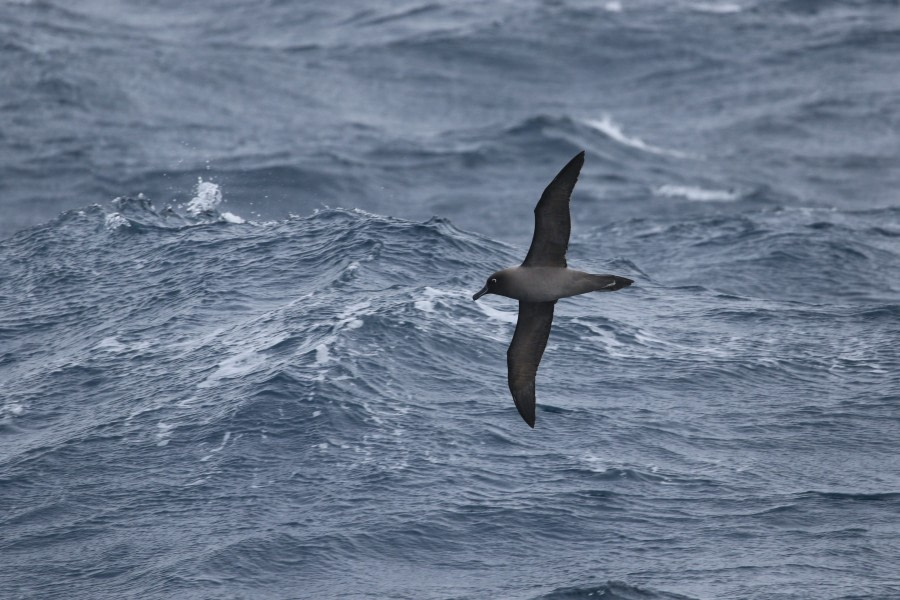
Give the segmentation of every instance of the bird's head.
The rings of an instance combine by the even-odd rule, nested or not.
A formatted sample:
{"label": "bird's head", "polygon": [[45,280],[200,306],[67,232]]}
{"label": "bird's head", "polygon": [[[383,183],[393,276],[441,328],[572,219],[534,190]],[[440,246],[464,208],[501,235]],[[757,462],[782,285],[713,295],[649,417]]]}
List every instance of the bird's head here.
{"label": "bird's head", "polygon": [[498,271],[492,274],[488,279],[484,287],[473,295],[473,300],[477,300],[483,295],[491,293],[499,293],[502,285],[503,277],[503,273]]}

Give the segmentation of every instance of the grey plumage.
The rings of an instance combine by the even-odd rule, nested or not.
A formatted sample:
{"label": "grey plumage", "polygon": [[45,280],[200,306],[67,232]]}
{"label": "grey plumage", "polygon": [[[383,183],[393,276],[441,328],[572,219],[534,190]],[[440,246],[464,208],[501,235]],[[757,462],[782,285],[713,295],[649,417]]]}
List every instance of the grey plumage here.
{"label": "grey plumage", "polygon": [[472,297],[476,300],[488,292],[519,300],[519,314],[515,333],[507,353],[508,377],[509,387],[520,415],[533,429],[536,419],[535,376],[548,340],[556,301],[560,298],[596,291],[615,291],[634,283],[631,279],[614,275],[595,275],[567,268],[566,254],[571,228],[569,206],[570,197],[584,161],[584,152],[580,152],[568,163],[545,189],[535,209],[535,229],[530,249],[522,265],[501,270],[492,274],[483,288]]}

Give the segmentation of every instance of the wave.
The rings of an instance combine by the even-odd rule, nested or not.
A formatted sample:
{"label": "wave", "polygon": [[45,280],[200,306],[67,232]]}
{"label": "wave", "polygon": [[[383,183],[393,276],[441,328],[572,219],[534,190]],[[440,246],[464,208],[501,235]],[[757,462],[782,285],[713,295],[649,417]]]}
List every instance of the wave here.
{"label": "wave", "polygon": [[692,600],[690,596],[660,591],[649,588],[632,585],[619,581],[610,581],[602,585],[580,586],[561,588],[539,596],[535,596],[534,600],[584,600],[599,598],[613,600]]}
{"label": "wave", "polygon": [[803,499],[811,498],[836,501],[859,502],[886,502],[896,504],[900,501],[900,492],[874,492],[870,493],[852,492],[842,492],[808,491],[798,495],[798,498]]}
{"label": "wave", "polygon": [[640,150],[648,153],[679,158],[692,158],[691,154],[650,144],[637,137],[626,135],[621,125],[616,122],[608,115],[603,115],[601,119],[585,119],[584,123],[596,130],[604,134],[614,141],[628,147]]}
{"label": "wave", "polygon": [[[0,335],[16,365],[44,365],[39,369],[13,370],[8,389],[19,400],[4,405],[3,414],[27,423],[36,406],[57,397],[40,398],[64,381],[101,381],[106,393],[96,395],[92,404],[101,405],[117,396],[130,370],[186,364],[190,370],[173,378],[174,389],[151,377],[139,386],[153,399],[112,411],[101,421],[114,428],[129,430],[148,413],[158,417],[143,433],[170,445],[220,393],[236,386],[265,394],[273,377],[285,376],[288,389],[294,380],[307,396],[314,388],[340,395],[347,380],[359,380],[354,371],[369,366],[386,331],[415,323],[417,328],[453,335],[443,319],[460,309],[470,323],[482,310],[471,302],[471,290],[500,256],[511,253],[509,247],[459,230],[443,219],[418,224],[351,210],[328,209],[309,216],[262,223],[227,217],[215,210],[223,202],[217,187],[200,181],[197,195],[184,212],[170,206],[158,212],[146,198],[118,198],[108,213],[98,206],[67,213],[47,225],[17,234],[0,245],[3,256],[26,255],[40,267],[29,270],[22,261],[8,262],[0,275],[19,281],[21,293],[3,298],[4,306],[19,305],[0,322]],[[61,336],[53,345],[31,347],[22,340]],[[361,406],[362,418],[378,420],[379,407]],[[427,337],[415,342],[415,353],[429,353]],[[115,302],[105,302],[107,290],[115,290]],[[290,323],[303,323],[297,332]]]}
{"label": "wave", "polygon": [[[895,0],[714,0],[493,3],[265,3],[61,2],[0,2],[0,49],[4,86],[0,109],[0,309],[0,589],[40,598],[200,597],[631,598],[891,595],[896,585],[896,459],[900,321],[900,235],[894,131],[897,115]],[[534,203],[560,166],[580,149],[589,156],[573,199],[571,265],[631,277],[636,284],[622,291],[561,300],[537,378],[538,428],[524,426],[508,393],[506,353],[518,320],[515,300],[471,297],[491,271],[521,261],[532,237]]]}
{"label": "wave", "polygon": [[619,244],[618,236],[654,240],[661,245],[678,250],[672,257],[660,257],[649,260],[637,254],[632,257],[642,265],[656,264],[651,276],[664,273],[663,281],[671,285],[702,285],[721,292],[746,297],[779,299],[814,303],[823,299],[847,302],[864,299],[880,304],[891,304],[895,295],[894,276],[897,253],[891,239],[872,227],[873,220],[893,220],[893,208],[859,213],[829,209],[790,209],[776,206],[729,216],[706,217],[696,221],[676,219],[664,224],[658,219],[633,221],[626,228],[618,224],[614,231],[603,231],[611,244]]}
{"label": "wave", "polygon": [[[701,219],[650,215],[586,230],[573,238],[572,252],[593,269],[621,273],[637,280],[627,291],[561,300],[538,378],[539,427],[526,435],[507,390],[505,353],[517,321],[515,302],[500,298],[470,299],[488,272],[521,259],[522,249],[459,229],[450,220],[409,221],[359,210],[327,209],[279,220],[225,219],[220,211],[230,206],[220,187],[200,180],[191,201],[161,208],[140,195],[78,210],[0,242],[0,281],[15,281],[0,291],[0,367],[5,393],[0,408],[0,480],[8,483],[15,506],[45,505],[44,511],[15,513],[31,533],[13,534],[14,542],[40,555],[47,544],[94,534],[99,518],[122,527],[134,514],[159,528],[190,527],[199,511],[248,514],[253,536],[223,539],[220,553],[195,548],[187,537],[176,540],[187,590],[205,590],[200,579],[212,569],[240,573],[237,584],[258,590],[265,578],[303,578],[337,562],[355,573],[365,560],[451,565],[461,578],[530,543],[539,530],[549,565],[567,561],[572,548],[590,549],[566,580],[519,581],[499,591],[530,598],[680,598],[662,589],[688,585],[659,575],[651,588],[588,578],[600,568],[593,552],[614,539],[636,561],[647,561],[648,543],[664,555],[682,548],[669,537],[672,524],[690,524],[728,518],[732,492],[742,494],[741,515],[754,515],[787,503],[769,490],[772,471],[792,473],[782,440],[820,431],[871,431],[871,413],[889,415],[894,384],[897,301],[806,303],[807,271],[841,280],[847,267],[891,281],[894,238],[870,230],[896,215],[896,210],[847,212],[774,208]],[[171,584],[123,559],[115,565],[90,552],[91,563],[128,572],[130,589]],[[852,501],[874,512],[895,506],[893,494],[833,498],[813,492],[811,507]],[[64,490],[83,507],[95,507],[97,480],[110,511],[71,507],[65,497],[44,499],[49,485]],[[788,269],[777,293],[755,287],[757,270]],[[274,564],[269,558],[294,552],[303,567]],[[739,450],[749,445],[768,460],[748,461]],[[853,438],[867,449],[890,438],[879,430],[878,441]],[[802,261],[779,260],[775,252],[805,253]],[[888,283],[874,282],[868,289],[889,297]],[[705,561],[702,538],[688,538]],[[835,398],[850,403],[840,411],[828,410]],[[797,398],[821,410],[797,410]],[[576,122],[554,121],[578,134]],[[801,493],[788,501],[806,510]]]}

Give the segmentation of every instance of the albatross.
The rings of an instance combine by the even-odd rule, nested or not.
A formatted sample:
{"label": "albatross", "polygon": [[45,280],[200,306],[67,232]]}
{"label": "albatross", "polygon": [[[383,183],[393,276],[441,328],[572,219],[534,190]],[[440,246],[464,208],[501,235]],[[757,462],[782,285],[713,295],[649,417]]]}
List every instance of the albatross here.
{"label": "albatross", "polygon": [[567,268],[566,254],[571,228],[569,205],[571,195],[584,162],[583,150],[565,166],[545,189],[535,209],[535,228],[530,248],[522,264],[495,272],[489,276],[484,287],[472,296],[476,301],[485,294],[495,294],[519,300],[519,312],[515,332],[507,353],[508,385],[519,413],[529,426],[534,428],[536,417],[535,377],[550,334],[555,304],[558,299],[595,291],[604,292],[615,291],[632,285],[633,279],[607,274],[592,274]]}

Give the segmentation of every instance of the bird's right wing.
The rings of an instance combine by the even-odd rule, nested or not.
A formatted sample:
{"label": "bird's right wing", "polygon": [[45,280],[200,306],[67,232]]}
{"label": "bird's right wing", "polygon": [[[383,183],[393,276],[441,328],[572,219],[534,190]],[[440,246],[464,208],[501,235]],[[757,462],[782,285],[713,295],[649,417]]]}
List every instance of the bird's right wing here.
{"label": "bird's right wing", "polygon": [[571,230],[569,203],[571,195],[584,161],[584,151],[573,158],[557,175],[544,191],[535,209],[535,227],[531,246],[522,266],[531,267],[545,266],[567,268],[566,253]]}
{"label": "bird's right wing", "polygon": [[533,428],[535,424],[536,415],[535,382],[536,373],[550,334],[555,302],[530,302],[520,301],[518,319],[514,336],[507,353],[508,371],[508,384],[518,410],[523,419]]}

